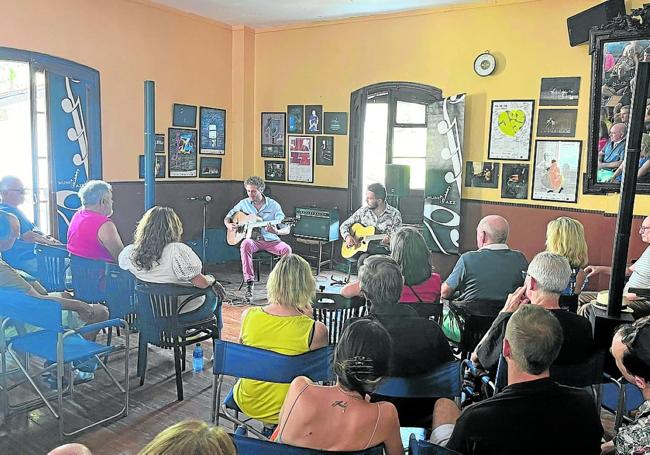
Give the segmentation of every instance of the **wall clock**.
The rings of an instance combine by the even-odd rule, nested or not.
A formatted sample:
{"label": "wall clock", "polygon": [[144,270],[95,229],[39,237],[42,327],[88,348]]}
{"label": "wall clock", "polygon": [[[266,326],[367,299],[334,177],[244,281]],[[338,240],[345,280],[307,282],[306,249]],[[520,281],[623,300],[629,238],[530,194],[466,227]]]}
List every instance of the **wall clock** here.
{"label": "wall clock", "polygon": [[486,51],[477,56],[474,62],[474,70],[476,74],[483,77],[488,76],[493,73],[496,68],[496,62],[495,57],[488,51]]}

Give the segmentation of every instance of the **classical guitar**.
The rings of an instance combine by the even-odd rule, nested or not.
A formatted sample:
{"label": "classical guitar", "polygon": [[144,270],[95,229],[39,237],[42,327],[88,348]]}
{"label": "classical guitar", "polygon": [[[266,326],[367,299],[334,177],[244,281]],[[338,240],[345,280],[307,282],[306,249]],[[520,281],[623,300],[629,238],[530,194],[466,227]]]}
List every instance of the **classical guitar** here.
{"label": "classical guitar", "polygon": [[237,228],[235,231],[227,230],[227,243],[230,245],[236,245],[244,239],[247,238],[251,238],[253,229],[267,226],[268,225],[289,224],[289,225],[294,223],[294,219],[288,218],[282,220],[264,221],[259,217],[254,214],[249,215],[242,212],[237,212],[231,218],[233,223],[237,224]]}
{"label": "classical guitar", "polygon": [[359,252],[367,252],[369,242],[376,240],[380,240],[384,238],[384,234],[375,234],[375,227],[373,226],[366,227],[356,222],[350,229],[350,233],[360,242],[358,246],[348,247],[344,241],[343,243],[341,253],[342,257],[347,259],[352,257]]}

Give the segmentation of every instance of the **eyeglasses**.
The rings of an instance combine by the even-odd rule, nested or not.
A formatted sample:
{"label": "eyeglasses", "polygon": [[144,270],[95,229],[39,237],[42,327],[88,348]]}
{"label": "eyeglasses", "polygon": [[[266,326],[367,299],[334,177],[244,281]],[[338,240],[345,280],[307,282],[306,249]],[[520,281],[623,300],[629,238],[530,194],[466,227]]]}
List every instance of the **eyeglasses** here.
{"label": "eyeglasses", "polygon": [[621,342],[629,348],[634,344],[638,335],[643,328],[650,326],[650,317],[646,317],[639,319],[632,324],[632,330],[621,337]]}
{"label": "eyeglasses", "polygon": [[9,189],[5,191],[8,191],[17,192],[21,194],[25,194],[29,191],[25,188],[21,189]]}
{"label": "eyeglasses", "polygon": [[530,276],[528,272],[523,270],[522,269],[521,274],[524,281],[528,275],[529,276]]}
{"label": "eyeglasses", "polygon": [[641,232],[643,232],[649,229],[650,229],[650,226],[641,226],[639,230]]}

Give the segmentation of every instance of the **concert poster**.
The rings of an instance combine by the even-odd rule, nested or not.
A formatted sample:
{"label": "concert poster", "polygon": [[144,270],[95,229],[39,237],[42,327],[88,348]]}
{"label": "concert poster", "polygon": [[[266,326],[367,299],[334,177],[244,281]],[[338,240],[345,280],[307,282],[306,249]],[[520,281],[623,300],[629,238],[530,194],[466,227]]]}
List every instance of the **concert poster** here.
{"label": "concert poster", "polygon": [[189,129],[169,128],[168,133],[168,147],[169,177],[197,177],[197,129]]}
{"label": "concert poster", "polygon": [[496,159],[528,161],[530,156],[534,106],[534,100],[494,100],[491,105],[490,128],[490,133],[488,149],[488,159]]}
{"label": "concert poster", "polygon": [[289,146],[288,181],[308,183],[313,183],[314,177],[314,159],[314,136],[288,136]]}
{"label": "concert poster", "polygon": [[226,143],[225,129],[226,121],[226,111],[222,109],[211,108],[200,106],[200,131],[199,152],[202,154],[224,155]]}

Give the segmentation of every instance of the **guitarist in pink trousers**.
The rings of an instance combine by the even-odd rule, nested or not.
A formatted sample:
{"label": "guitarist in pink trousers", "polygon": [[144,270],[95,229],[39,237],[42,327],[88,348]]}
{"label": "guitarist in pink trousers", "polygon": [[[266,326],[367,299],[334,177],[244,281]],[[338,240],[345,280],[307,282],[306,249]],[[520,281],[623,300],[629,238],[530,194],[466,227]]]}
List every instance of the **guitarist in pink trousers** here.
{"label": "guitarist in pink trousers", "polygon": [[[274,255],[283,256],[291,254],[292,250],[288,244],[280,240],[279,235],[289,234],[290,226],[275,225],[270,223],[263,227],[254,230],[250,238],[244,239],[240,245],[240,251],[243,275],[246,286],[245,296],[248,301],[252,301],[254,286],[254,273],[252,256],[256,251],[264,250]],[[224,220],[224,224],[228,230],[234,232],[238,230],[238,224],[233,222],[233,217],[238,211],[249,215],[253,214],[265,221],[272,222],[282,221],[285,216],[279,203],[269,197],[264,195],[265,183],[261,177],[251,176],[245,180],[244,184],[248,197],[241,200],[229,211]]]}

